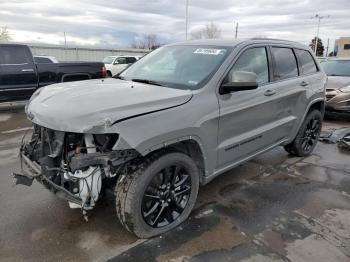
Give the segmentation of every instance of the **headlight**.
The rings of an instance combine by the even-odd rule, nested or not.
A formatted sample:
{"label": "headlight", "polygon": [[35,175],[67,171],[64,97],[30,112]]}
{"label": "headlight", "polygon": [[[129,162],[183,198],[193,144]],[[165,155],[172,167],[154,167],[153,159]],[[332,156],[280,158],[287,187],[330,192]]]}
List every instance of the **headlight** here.
{"label": "headlight", "polygon": [[25,107],[25,111],[28,117],[28,118],[32,120],[34,116],[30,113],[28,111],[28,107],[30,103],[31,103],[34,98],[35,98],[40,94],[44,87],[37,89],[32,95],[29,100],[26,104]]}
{"label": "headlight", "polygon": [[341,92],[348,93],[350,92],[350,85],[343,87],[339,89]]}
{"label": "headlight", "polygon": [[44,87],[37,89],[32,95],[30,99],[29,98],[29,103],[41,93],[44,88]]}

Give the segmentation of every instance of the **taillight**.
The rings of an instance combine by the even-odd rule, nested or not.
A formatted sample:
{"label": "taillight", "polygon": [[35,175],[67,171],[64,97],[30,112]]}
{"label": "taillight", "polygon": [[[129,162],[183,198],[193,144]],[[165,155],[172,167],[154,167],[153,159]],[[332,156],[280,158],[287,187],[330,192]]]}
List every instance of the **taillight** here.
{"label": "taillight", "polygon": [[105,66],[103,66],[102,69],[102,78],[106,78],[107,74],[107,71]]}

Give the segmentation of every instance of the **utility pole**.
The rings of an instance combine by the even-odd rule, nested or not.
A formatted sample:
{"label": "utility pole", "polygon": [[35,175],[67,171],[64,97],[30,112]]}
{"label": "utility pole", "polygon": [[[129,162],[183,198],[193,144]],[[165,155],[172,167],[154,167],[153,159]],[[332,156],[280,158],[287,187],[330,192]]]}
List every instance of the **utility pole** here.
{"label": "utility pole", "polygon": [[64,45],[66,49],[66,33],[64,32],[63,31],[64,35]]}
{"label": "utility pole", "polygon": [[65,55],[65,60],[67,60],[67,54],[66,49],[67,51],[67,47],[66,44],[67,46],[66,37],[66,32],[62,32],[64,33],[64,47],[65,53],[64,51]]}
{"label": "utility pole", "polygon": [[328,56],[329,46],[329,40],[330,40],[328,37],[327,43],[326,54],[326,58]]}
{"label": "utility pole", "polygon": [[237,39],[238,33],[238,22],[236,23],[235,32],[235,39]]}
{"label": "utility pole", "polygon": [[315,50],[316,57],[317,55],[317,50],[319,35],[320,26],[321,20],[327,17],[328,18],[330,17],[328,16],[321,16],[317,14],[316,13],[315,17],[311,17],[314,18],[318,19],[317,32],[316,38],[314,52]]}
{"label": "utility pole", "polygon": [[186,32],[186,40],[188,40],[188,12],[189,4],[189,0],[186,0],[186,22],[185,20],[186,26],[186,30],[185,28]]}

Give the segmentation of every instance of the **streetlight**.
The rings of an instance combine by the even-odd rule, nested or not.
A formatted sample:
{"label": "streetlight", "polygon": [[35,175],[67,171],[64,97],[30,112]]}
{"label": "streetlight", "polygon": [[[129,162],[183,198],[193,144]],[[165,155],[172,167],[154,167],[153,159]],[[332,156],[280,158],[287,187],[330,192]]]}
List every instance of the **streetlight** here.
{"label": "streetlight", "polygon": [[329,18],[329,16],[321,16],[317,14],[316,13],[315,17],[312,17],[312,19],[314,18],[318,19],[317,33],[316,38],[314,50],[317,57],[317,50],[319,35],[320,26],[321,20],[325,18]]}
{"label": "streetlight", "polygon": [[186,40],[188,40],[188,14],[189,0],[186,0]]}

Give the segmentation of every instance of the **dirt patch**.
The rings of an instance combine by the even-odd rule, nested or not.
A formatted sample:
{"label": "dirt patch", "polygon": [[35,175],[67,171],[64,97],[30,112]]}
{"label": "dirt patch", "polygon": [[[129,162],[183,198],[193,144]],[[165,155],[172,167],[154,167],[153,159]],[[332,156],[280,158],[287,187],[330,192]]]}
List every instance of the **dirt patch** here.
{"label": "dirt patch", "polygon": [[272,252],[285,256],[287,253],[285,249],[286,246],[284,242],[280,233],[270,230],[268,230],[264,232],[259,236],[259,240],[264,243],[264,245],[268,247]]}
{"label": "dirt patch", "polygon": [[196,255],[200,254],[204,252],[218,250],[229,250],[236,246],[241,244],[244,242],[244,238],[237,228],[230,221],[227,217],[222,217],[218,225],[208,231],[205,232],[199,236],[194,238],[183,244],[178,248],[170,253],[163,255],[159,256],[157,259],[158,262],[169,261],[173,261],[178,258],[185,257],[192,257]]}

